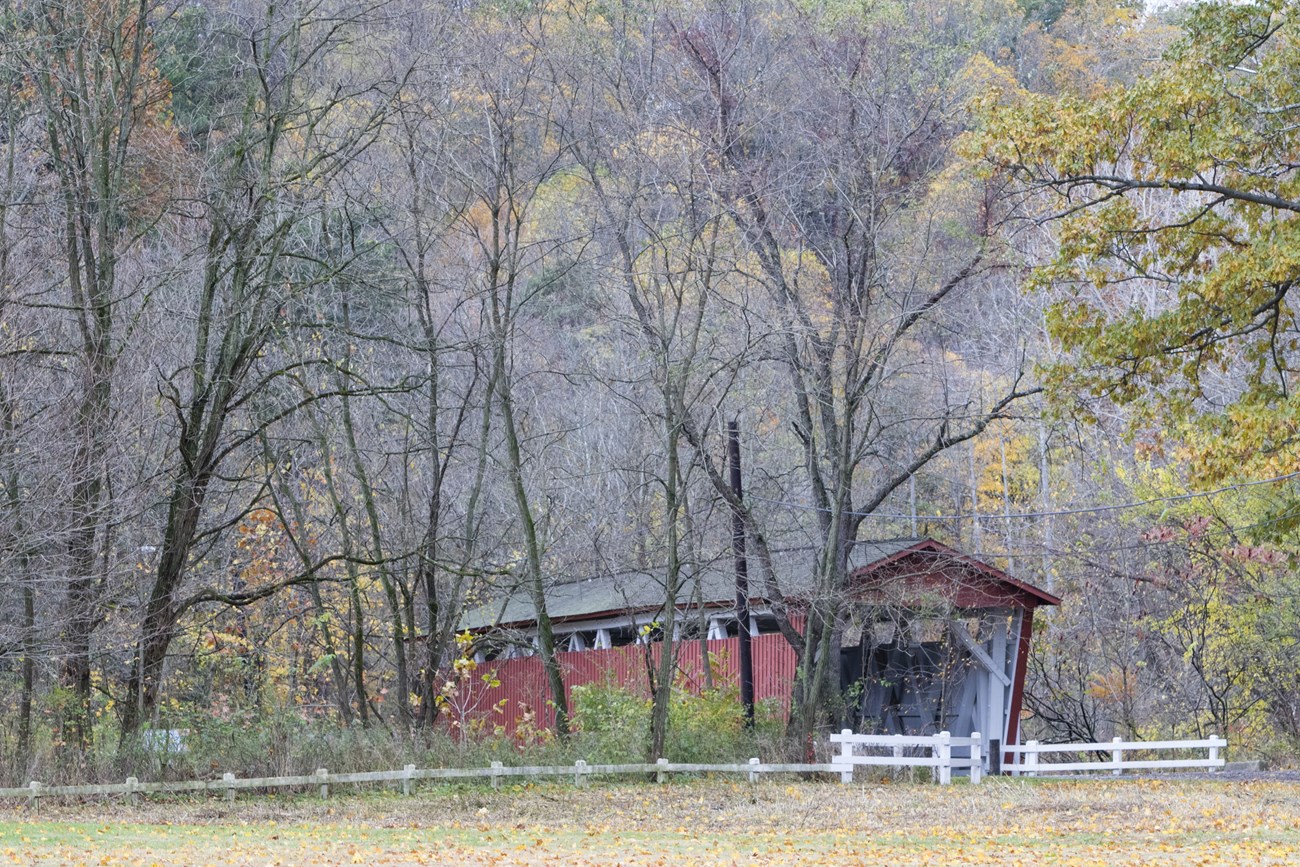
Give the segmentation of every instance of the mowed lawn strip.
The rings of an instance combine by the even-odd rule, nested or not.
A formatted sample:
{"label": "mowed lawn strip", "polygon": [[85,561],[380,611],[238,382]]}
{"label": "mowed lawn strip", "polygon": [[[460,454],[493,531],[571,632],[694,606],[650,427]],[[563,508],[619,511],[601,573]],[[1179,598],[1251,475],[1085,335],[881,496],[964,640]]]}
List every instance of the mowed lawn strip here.
{"label": "mowed lawn strip", "polygon": [[842,861],[870,864],[925,863],[1232,863],[1279,864],[1300,862],[1300,783],[1175,781],[1104,781],[1062,782],[991,780],[981,787],[886,784],[728,783],[702,781],[655,786],[642,783],[574,788],[561,785],[527,786],[508,790],[429,788],[408,799],[378,792],[341,794],[330,800],[249,795],[234,805],[207,800],[152,801],[133,807],[119,801],[82,805],[46,802],[35,816],[20,806],[0,805],[0,864],[583,864],[731,863],[784,864]]}

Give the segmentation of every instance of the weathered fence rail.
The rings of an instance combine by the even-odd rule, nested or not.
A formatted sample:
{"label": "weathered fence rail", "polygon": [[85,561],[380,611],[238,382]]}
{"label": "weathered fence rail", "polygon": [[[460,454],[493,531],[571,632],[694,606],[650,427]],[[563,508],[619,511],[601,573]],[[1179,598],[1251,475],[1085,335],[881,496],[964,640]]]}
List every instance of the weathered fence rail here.
{"label": "weathered fence rail", "polygon": [[[1128,770],[1195,769],[1215,770],[1223,767],[1225,763],[1219,752],[1227,747],[1226,739],[1213,736],[1200,740],[1160,741],[1125,741],[1118,737],[1109,742],[1058,744],[1041,744],[1033,740],[1023,745],[1004,747],[1015,758],[1003,768],[1014,775],[1033,776],[1052,773],[1110,773],[1117,776]],[[1206,758],[1148,758],[1154,754],[1203,750],[1207,752]],[[1108,759],[1099,758],[1070,761],[1042,761],[1043,756],[1063,756],[1076,758],[1090,754],[1098,755],[1104,753],[1110,754]]]}
{"label": "weathered fence rail", "polygon": [[[935,770],[934,779],[941,784],[951,784],[953,769],[968,771],[973,785],[981,781],[984,761],[982,735],[977,732],[966,738],[952,736],[947,731],[931,736],[882,735],[858,734],[846,729],[830,736],[831,743],[840,745],[840,752],[832,756],[832,764],[839,769],[842,782],[850,783],[856,766],[905,767],[927,767]],[[858,754],[859,749],[888,751],[887,754]]]}
{"label": "weathered fence rail", "polygon": [[400,770],[336,773],[321,768],[311,774],[270,777],[240,777],[228,772],[218,779],[187,781],[141,782],[132,776],[122,783],[63,786],[46,786],[36,780],[20,788],[0,788],[0,798],[26,798],[34,807],[43,797],[87,797],[125,795],[134,800],[140,795],[202,792],[221,793],[226,800],[233,800],[238,790],[318,787],[321,797],[328,797],[330,785],[368,783],[399,783],[403,795],[410,795],[412,782],[431,780],[489,779],[495,789],[505,779],[555,776],[562,777],[572,776],[576,785],[584,785],[588,777],[637,774],[654,774],[658,782],[665,782],[668,774],[722,773],[745,774],[752,783],[762,774],[787,773],[840,773],[840,767],[827,763],[765,763],[755,758],[746,763],[678,763],[662,760],[655,763],[591,764],[581,760],[572,765],[542,766],[506,766],[497,761],[487,768],[419,768],[410,764]]}
{"label": "weathered fence rail", "polygon": [[[402,770],[332,773],[322,768],[311,774],[268,777],[238,777],[231,773],[210,780],[143,782],[131,776],[122,783],[61,786],[47,786],[35,780],[19,788],[0,788],[0,798],[26,798],[35,807],[43,797],[87,797],[125,795],[133,801],[145,794],[217,793],[232,801],[239,790],[318,787],[321,797],[328,797],[331,785],[374,783],[397,783],[403,795],[409,795],[414,781],[488,779],[496,789],[504,779],[571,776],[580,787],[592,776],[653,775],[662,784],[669,774],[745,774],[752,783],[765,773],[836,773],[844,784],[852,782],[854,770],[859,766],[932,767],[937,783],[951,784],[953,770],[967,771],[973,784],[982,782],[986,752],[980,733],[967,738],[952,737],[947,731],[931,736],[864,735],[845,730],[829,739],[841,748],[828,763],[765,763],[754,757],[747,763],[676,763],[663,759],[655,763],[591,764],[581,760],[572,765],[538,766],[506,766],[496,761],[488,768],[420,768],[408,764]],[[1118,775],[1127,770],[1168,769],[1216,769],[1225,766],[1219,753],[1228,746],[1224,738],[1212,737],[1202,740],[1170,741],[1123,741],[1071,744],[1040,744],[1035,741],[1019,746],[1004,746],[999,749],[1015,758],[1002,769],[1014,775],[1035,776],[1039,774],[1105,772]],[[1107,753],[1111,758],[1086,761],[1040,761],[1042,755]],[[1207,758],[1150,759],[1153,752],[1207,750]]]}

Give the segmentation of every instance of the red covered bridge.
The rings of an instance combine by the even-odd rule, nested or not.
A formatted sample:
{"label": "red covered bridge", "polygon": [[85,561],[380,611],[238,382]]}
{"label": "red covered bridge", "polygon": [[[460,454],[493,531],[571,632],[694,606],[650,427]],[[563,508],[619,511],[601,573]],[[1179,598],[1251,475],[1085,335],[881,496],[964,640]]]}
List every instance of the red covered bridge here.
{"label": "red covered bridge", "polygon": [[[1035,607],[1059,603],[1058,598],[929,538],[857,543],[853,555],[849,598],[843,600],[842,683],[862,683],[852,720],[860,730],[928,734],[945,729],[960,737],[977,729],[1010,744],[1017,742],[1026,663]],[[661,635],[645,644],[644,628],[662,619],[665,592],[662,577],[638,570],[554,584],[547,596],[567,688],[594,683],[611,683],[648,695],[647,655],[656,662],[665,646]],[[493,608],[472,608],[463,625],[479,636],[479,673],[494,672],[496,686],[475,677],[455,712],[513,732],[523,719],[543,728],[554,722],[546,676],[532,649],[536,632],[532,605],[522,593]],[[678,602],[676,645],[678,680],[696,692],[705,686],[704,653],[706,646],[715,684],[736,682],[739,655],[733,579],[726,570],[705,570],[687,581]],[[757,592],[750,602],[756,700],[775,699],[788,707],[796,672],[796,654],[778,630],[767,599]],[[799,598],[799,575],[809,573],[813,556],[807,549],[778,554],[787,605]]]}

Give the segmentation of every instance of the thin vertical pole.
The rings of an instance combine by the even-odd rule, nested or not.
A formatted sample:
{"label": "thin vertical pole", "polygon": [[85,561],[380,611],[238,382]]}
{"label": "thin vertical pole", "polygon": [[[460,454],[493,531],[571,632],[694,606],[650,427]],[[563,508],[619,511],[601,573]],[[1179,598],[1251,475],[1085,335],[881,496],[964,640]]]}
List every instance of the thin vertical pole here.
{"label": "thin vertical pole", "polygon": [[[1000,441],[1002,494],[1003,496],[1004,514],[1003,543],[1005,549],[1010,549],[1012,540],[1011,504],[1009,494],[1009,490],[1006,451],[1006,440],[1003,436]],[[1007,572],[1013,575],[1015,574],[1015,561],[1013,555],[1007,554]]]}
{"label": "thin vertical pole", "polygon": [[1038,428],[1040,452],[1040,509],[1043,513],[1042,522],[1042,562],[1043,584],[1051,593],[1054,583],[1052,564],[1052,518],[1050,514],[1052,506],[1050,483],[1050,469],[1047,427],[1040,416]]}
{"label": "thin vertical pole", "polygon": [[910,519],[911,527],[911,538],[918,538],[918,518],[916,496],[917,498],[915,474],[909,475],[909,501],[911,517]]}
{"label": "thin vertical pole", "polygon": [[977,557],[982,556],[982,530],[979,515],[978,486],[974,441],[972,440],[968,450],[969,462],[969,477],[972,524],[972,546],[974,553]]}
{"label": "thin vertical pole", "polygon": [[[749,605],[749,590],[747,573],[745,524],[740,507],[733,509],[733,527],[732,540],[735,565],[740,676],[740,696],[747,726],[752,729],[754,722],[754,684]],[[738,420],[728,421],[727,436],[727,447],[731,490],[739,502],[743,495],[740,458]]]}

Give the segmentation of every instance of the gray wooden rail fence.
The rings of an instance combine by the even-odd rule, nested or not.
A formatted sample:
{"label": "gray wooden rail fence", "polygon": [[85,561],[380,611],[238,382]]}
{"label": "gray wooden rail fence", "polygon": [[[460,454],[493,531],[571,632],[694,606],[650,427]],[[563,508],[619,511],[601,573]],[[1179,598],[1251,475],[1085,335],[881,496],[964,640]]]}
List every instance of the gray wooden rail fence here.
{"label": "gray wooden rail fence", "polygon": [[754,758],[742,764],[675,763],[662,759],[655,763],[615,764],[592,764],[579,760],[573,765],[551,766],[505,766],[497,761],[487,768],[420,768],[407,764],[402,770],[334,773],[323,768],[306,775],[267,777],[238,777],[230,772],[218,779],[189,781],[141,782],[133,776],[118,784],[47,786],[35,780],[20,788],[0,788],[0,798],[25,798],[35,807],[43,797],[87,797],[124,795],[134,802],[143,794],[167,794],[200,792],[221,793],[227,801],[233,800],[238,790],[318,787],[321,797],[328,797],[331,785],[370,783],[398,783],[403,795],[410,795],[413,782],[439,780],[490,779],[493,788],[498,788],[502,780],[551,776],[572,777],[576,785],[581,786],[593,775],[654,774],[661,784],[673,773],[696,774],[701,773],[744,774],[755,783],[761,774],[818,772],[840,774],[841,766],[825,763],[773,764]]}
{"label": "gray wooden rail fence", "polygon": [[[308,775],[242,778],[226,772],[220,779],[143,783],[133,776],[118,784],[47,786],[35,780],[20,788],[0,788],[0,798],[26,798],[34,808],[42,797],[87,797],[125,795],[134,803],[141,795],[203,792],[220,793],[230,802],[239,790],[318,787],[320,797],[328,797],[331,785],[397,782],[403,795],[410,795],[414,781],[488,779],[495,789],[507,778],[572,777],[576,785],[583,786],[592,775],[654,775],[660,784],[672,773],[745,774],[752,783],[765,773],[824,773],[837,775],[843,783],[851,783],[857,766],[926,767],[934,769],[936,783],[951,784],[953,770],[968,771],[971,784],[980,784],[987,753],[978,732],[967,738],[953,738],[947,731],[931,736],[864,735],[845,730],[829,739],[841,748],[828,763],[765,763],[754,757],[746,763],[674,763],[662,758],[657,763],[589,764],[581,759],[571,766],[506,766],[497,761],[487,768],[419,768],[409,763],[402,770],[334,773],[322,768]],[[1126,742],[1117,738],[1109,743],[1069,744],[1028,744],[1000,748],[1017,759],[1002,769],[1016,775],[1090,771],[1108,772],[1117,775],[1129,769],[1219,769],[1225,764],[1219,753],[1228,745],[1223,738],[1213,737],[1194,741]],[[1110,753],[1110,760],[1053,763],[1039,761],[1040,753],[1067,754],[1103,751]],[[1152,752],[1167,751],[1208,750],[1206,759],[1151,759]],[[859,754],[859,750],[874,750],[887,754]],[[954,749],[966,752],[965,756],[954,754]]]}

